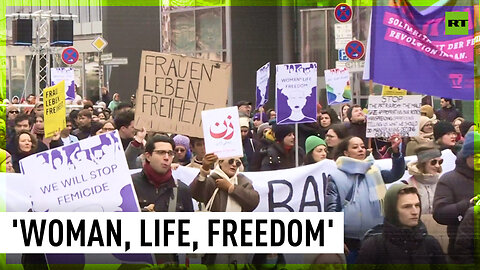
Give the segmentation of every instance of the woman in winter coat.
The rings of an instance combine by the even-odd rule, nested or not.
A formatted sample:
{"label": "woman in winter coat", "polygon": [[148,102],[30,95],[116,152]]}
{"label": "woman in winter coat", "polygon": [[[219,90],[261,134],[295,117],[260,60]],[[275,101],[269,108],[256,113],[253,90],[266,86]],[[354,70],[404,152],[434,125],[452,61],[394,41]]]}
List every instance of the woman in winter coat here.
{"label": "woman in winter coat", "polygon": [[407,165],[409,173],[411,176],[407,181],[407,183],[417,188],[422,202],[422,214],[433,214],[433,202],[435,191],[440,174],[442,171],[442,165],[443,161],[440,150],[435,146],[433,142],[425,143],[417,146],[416,153],[417,157],[417,161],[411,162]]}
{"label": "woman in winter coat", "polygon": [[386,191],[385,183],[391,183],[401,178],[405,171],[405,161],[399,150],[399,146],[401,142],[400,136],[392,136],[391,140],[393,153],[392,162],[392,169],[380,171],[374,164],[374,159],[372,155],[368,155],[363,140],[358,137],[348,137],[339,144],[336,149],[335,159],[338,167],[336,171],[332,172],[330,176],[326,194],[326,211],[331,212],[344,212],[344,230],[347,255],[347,263],[354,263],[360,247],[360,241],[368,230],[378,224],[383,222],[383,210],[382,206]]}
{"label": "woman in winter coat", "polygon": [[415,149],[419,146],[417,145],[422,144],[430,142],[434,140],[433,128],[434,124],[434,120],[431,119],[425,116],[420,116],[419,125],[419,136],[416,136],[409,139],[411,140],[407,143],[406,150],[406,156],[416,155],[415,154]]}
{"label": "woman in winter coat", "polygon": [[421,209],[420,196],[415,187],[401,183],[392,185],[388,190],[385,197],[385,216],[383,224],[376,226],[367,232],[361,246],[357,262],[359,264],[370,264],[375,265],[380,269],[404,269],[400,265],[410,265],[414,270],[418,264],[420,269],[437,269],[446,268],[441,265],[446,263],[445,257],[441,247],[437,240],[432,236],[428,235],[425,225],[421,222]]}
{"label": "woman in winter coat", "polygon": [[[254,189],[250,180],[238,172],[242,164],[239,158],[234,158],[222,160],[218,160],[217,155],[211,153],[204,156],[201,169],[199,174],[190,185],[190,190],[193,198],[198,201],[206,205],[207,211],[218,212],[252,212],[258,205],[260,199],[258,192]],[[246,258],[245,254],[236,255],[234,254],[206,254],[202,263],[207,264],[229,264],[235,261],[241,264],[246,263]],[[210,169],[213,164],[217,164],[211,172]]]}

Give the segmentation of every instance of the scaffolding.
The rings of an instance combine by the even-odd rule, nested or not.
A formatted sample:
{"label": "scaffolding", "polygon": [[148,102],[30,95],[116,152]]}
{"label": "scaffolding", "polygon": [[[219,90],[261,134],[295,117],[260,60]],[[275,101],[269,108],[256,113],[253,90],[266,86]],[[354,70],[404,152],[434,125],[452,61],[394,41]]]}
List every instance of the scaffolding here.
{"label": "scaffolding", "polygon": [[32,41],[31,49],[35,58],[35,94],[38,98],[42,96],[42,90],[50,85],[50,75],[52,48],[50,45],[50,24],[53,18],[64,19],[69,19],[77,17],[77,15],[71,15],[53,14],[49,11],[38,10],[32,13],[21,13],[7,14],[6,17],[19,18],[31,18],[33,22],[32,31],[34,34]]}

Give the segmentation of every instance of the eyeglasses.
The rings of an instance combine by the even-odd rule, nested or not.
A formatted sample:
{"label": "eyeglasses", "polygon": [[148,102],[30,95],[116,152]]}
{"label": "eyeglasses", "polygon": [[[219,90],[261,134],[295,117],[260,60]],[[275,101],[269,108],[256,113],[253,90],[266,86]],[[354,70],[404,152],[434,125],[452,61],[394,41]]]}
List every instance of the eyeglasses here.
{"label": "eyeglasses", "polygon": [[235,162],[236,167],[240,167],[242,164],[243,163],[239,160],[231,159],[227,161],[229,162],[228,163],[229,165],[233,165]]}
{"label": "eyeglasses", "polygon": [[171,150],[165,151],[167,150],[153,150],[152,152],[157,154],[161,156],[165,156],[166,154],[170,157],[174,157],[175,153],[175,152]]}
{"label": "eyeglasses", "polygon": [[186,151],[184,148],[177,148],[173,151],[177,152],[182,153]]}
{"label": "eyeglasses", "polygon": [[114,128],[102,128],[102,131],[113,131],[116,129]]}
{"label": "eyeglasses", "polygon": [[10,114],[19,114],[19,111],[9,111]]}
{"label": "eyeglasses", "polygon": [[431,166],[435,166],[437,163],[438,161],[438,165],[442,165],[443,161],[443,159],[438,159],[440,160],[434,159],[430,161]]}

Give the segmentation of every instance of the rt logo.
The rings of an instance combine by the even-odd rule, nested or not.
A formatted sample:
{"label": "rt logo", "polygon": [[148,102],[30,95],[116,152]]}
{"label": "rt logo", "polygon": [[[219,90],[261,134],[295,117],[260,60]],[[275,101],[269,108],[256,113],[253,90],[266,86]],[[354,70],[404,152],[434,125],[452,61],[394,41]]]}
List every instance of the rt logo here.
{"label": "rt logo", "polygon": [[468,35],[468,12],[445,12],[445,35]]}

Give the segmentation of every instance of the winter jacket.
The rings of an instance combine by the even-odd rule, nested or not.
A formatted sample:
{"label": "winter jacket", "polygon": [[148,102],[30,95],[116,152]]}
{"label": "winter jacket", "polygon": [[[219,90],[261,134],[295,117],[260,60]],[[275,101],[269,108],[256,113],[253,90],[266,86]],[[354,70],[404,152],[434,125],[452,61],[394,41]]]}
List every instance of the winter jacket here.
{"label": "winter jacket", "polygon": [[[377,225],[383,223],[383,218],[379,204],[375,204],[371,202],[369,197],[370,191],[365,179],[365,174],[350,174],[338,169],[330,174],[325,201],[326,206],[325,208],[327,212],[345,212],[347,204],[350,208],[348,212],[358,213],[358,215],[354,214],[345,214],[344,218],[345,230],[344,229],[345,238],[357,239],[361,239],[368,230]],[[401,178],[405,171],[405,164],[404,157],[400,154],[395,154],[392,159],[392,169],[379,171],[385,183],[391,183]],[[355,189],[355,194],[352,194],[353,190],[353,186],[358,176],[358,183]]]}
{"label": "winter jacket", "polygon": [[415,155],[415,149],[421,144],[427,143],[434,140],[433,133],[424,133],[420,131],[420,135],[419,136],[411,137],[409,142],[407,143],[406,148],[406,156],[410,156]]}
{"label": "winter jacket", "polygon": [[140,208],[141,209],[150,204],[155,204],[154,208],[155,212],[168,212],[169,207],[169,203],[174,193],[172,188],[177,187],[176,210],[175,212],[193,212],[193,206],[191,194],[188,186],[179,180],[177,182],[172,178],[158,188],[155,187],[148,179],[143,170],[140,172],[132,175],[133,184],[137,195]]}
{"label": "winter jacket", "polygon": [[421,205],[422,214],[433,214],[433,204],[434,196],[437,184],[439,178],[439,174],[435,175],[427,174],[422,174],[417,167],[417,162],[412,162],[407,165],[409,174],[413,176],[406,181],[411,185],[416,187],[420,195]]}
{"label": "winter jacket", "polygon": [[449,108],[442,108],[437,111],[436,112],[437,119],[440,121],[444,120],[445,121],[452,122],[458,117],[462,117],[462,114],[457,110],[455,106],[451,105],[453,106]]}
{"label": "winter jacket", "polygon": [[348,131],[349,136],[353,136],[361,138],[364,142],[365,145],[368,145],[368,141],[366,137],[366,124],[365,122],[361,123],[356,123],[346,122],[345,125]]}
{"label": "winter jacket", "polygon": [[446,263],[445,257],[440,245],[436,239],[428,234],[424,224],[420,221],[416,227],[406,229],[396,226],[385,220],[384,224],[378,225],[367,232],[361,246],[356,264],[375,264],[378,269],[441,269],[446,267],[442,265]]}
{"label": "winter jacket", "polygon": [[[462,263],[471,264],[475,263],[475,255],[478,263],[478,257],[479,251],[477,245],[477,250],[475,250],[475,239],[479,239],[480,233],[478,230],[478,224],[476,229],[474,224],[480,222],[478,214],[474,214],[474,207],[470,207],[465,214],[464,218],[459,226],[455,243],[456,254],[454,258],[457,263]],[[475,215],[477,216],[475,221]]]}
{"label": "winter jacket", "polygon": [[[257,191],[255,191],[250,180],[242,174],[237,174],[238,185],[234,185],[234,191],[230,194],[223,190],[219,189],[213,201],[211,209],[212,212],[226,212],[227,200],[229,194],[242,208],[242,212],[251,212],[258,206],[259,200],[259,195]],[[199,202],[207,204],[214,192],[216,188],[215,180],[220,177],[217,174],[215,179],[211,174],[202,181],[199,173],[190,186],[192,197]]]}
{"label": "winter jacket", "polygon": [[465,213],[471,205],[470,204],[470,199],[474,197],[474,171],[467,166],[465,158],[458,156],[456,162],[456,167],[453,171],[446,173],[440,177],[435,193],[433,205],[433,218],[440,224],[447,225],[447,233],[449,238],[448,255],[454,257],[455,255],[454,246],[458,227]]}
{"label": "winter jacket", "polygon": [[[261,171],[284,169],[295,168],[295,147],[288,152],[283,148],[283,144],[278,143],[274,143],[269,146],[263,156],[261,163]],[[298,147],[299,152],[298,154],[299,166],[303,160],[305,154],[303,149]]]}

